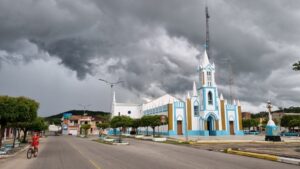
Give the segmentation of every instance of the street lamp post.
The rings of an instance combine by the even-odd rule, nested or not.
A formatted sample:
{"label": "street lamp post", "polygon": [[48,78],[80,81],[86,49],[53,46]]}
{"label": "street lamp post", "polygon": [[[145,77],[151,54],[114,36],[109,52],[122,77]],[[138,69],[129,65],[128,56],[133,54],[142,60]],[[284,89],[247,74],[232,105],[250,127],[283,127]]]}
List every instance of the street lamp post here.
{"label": "street lamp post", "polygon": [[[83,112],[84,110],[83,116],[86,116],[85,110],[86,112],[87,107],[91,106],[91,104],[85,105],[87,104],[79,104],[77,105],[83,107]],[[81,123],[80,125],[79,123],[79,128],[81,128]],[[81,129],[80,130],[80,135],[81,133]]]}
{"label": "street lamp post", "polygon": [[111,98],[110,109],[110,113],[113,114],[112,110],[112,106],[113,92],[113,87],[118,84],[121,83],[125,82],[123,81],[111,82],[104,79],[100,79],[102,78],[98,79],[98,80],[103,82],[110,86],[111,88]]}
{"label": "street lamp post", "polygon": [[272,115],[271,112],[272,112],[271,110],[273,106],[272,105],[270,101],[268,101],[267,104],[268,114],[268,118],[269,118],[268,122],[266,126],[266,132],[265,141],[281,141],[281,139],[279,133],[278,128],[272,119]]}
{"label": "street lamp post", "polygon": [[82,104],[77,104],[82,107],[83,107],[84,113],[83,115],[85,116],[87,114],[85,112],[88,107],[92,105],[90,104],[86,105]]}
{"label": "street lamp post", "polygon": [[[112,108],[113,96],[113,87],[118,84],[121,83],[125,82],[124,81],[120,81],[120,80],[116,82],[111,82],[104,79],[100,79],[102,78],[98,79],[98,80],[103,82],[111,87],[111,97],[110,108],[111,118],[113,114],[112,110],[113,112]],[[119,138],[118,142],[120,143],[122,142],[121,137],[121,129],[119,129]],[[120,113],[118,113],[118,116],[120,116]]]}

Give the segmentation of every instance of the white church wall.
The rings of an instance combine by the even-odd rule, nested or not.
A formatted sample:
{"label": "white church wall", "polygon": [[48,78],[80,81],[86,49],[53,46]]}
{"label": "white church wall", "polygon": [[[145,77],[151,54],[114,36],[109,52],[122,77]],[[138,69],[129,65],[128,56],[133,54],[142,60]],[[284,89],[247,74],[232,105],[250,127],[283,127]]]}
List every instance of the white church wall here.
{"label": "white church wall", "polygon": [[230,110],[229,112],[228,110],[228,120],[231,121],[235,121],[235,111]]}
{"label": "white church wall", "polygon": [[184,109],[182,109],[178,108],[177,110],[176,108],[176,121],[181,121],[179,120],[183,121],[184,119]]}
{"label": "white church wall", "polygon": [[114,107],[114,116],[118,116],[118,115],[120,111],[120,115],[123,115],[130,116],[130,117],[135,119],[136,118],[141,118],[141,107],[137,105],[131,105],[116,103]]}
{"label": "white church wall", "polygon": [[192,121],[192,130],[199,130],[200,126],[199,120],[200,122],[199,118],[200,120],[200,116],[197,117],[193,116]]}

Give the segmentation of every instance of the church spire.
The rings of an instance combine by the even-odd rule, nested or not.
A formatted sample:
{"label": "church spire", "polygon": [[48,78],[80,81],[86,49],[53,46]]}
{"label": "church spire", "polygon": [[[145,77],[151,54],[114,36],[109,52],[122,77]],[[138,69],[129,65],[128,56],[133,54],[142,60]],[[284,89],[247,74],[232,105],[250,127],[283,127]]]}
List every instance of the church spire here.
{"label": "church spire", "polygon": [[210,64],[209,60],[206,49],[203,54],[202,61],[201,59],[200,66],[202,66],[204,68],[205,67],[209,64]]}

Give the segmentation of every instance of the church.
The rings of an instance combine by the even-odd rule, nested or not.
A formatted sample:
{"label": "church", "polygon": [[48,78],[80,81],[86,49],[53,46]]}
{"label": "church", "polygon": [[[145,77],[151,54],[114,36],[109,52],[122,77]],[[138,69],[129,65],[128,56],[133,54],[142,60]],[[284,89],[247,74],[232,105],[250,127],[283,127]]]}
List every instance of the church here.
{"label": "church", "polygon": [[241,106],[239,101],[231,100],[229,101],[223,98],[223,95],[218,93],[218,88],[215,79],[215,73],[216,69],[215,64],[210,62],[207,51],[209,52],[209,37],[208,22],[210,17],[208,13],[208,8],[207,5],[205,9],[206,15],[206,49],[203,53],[197,69],[199,76],[197,83],[195,81],[193,85],[192,95],[188,94],[185,100],[179,99],[167,94],[143,104],[139,104],[117,103],[114,93],[112,104],[112,116],[125,115],[135,118],[140,118],[146,115],[162,115],[166,116],[168,120],[168,124],[160,127],[160,133],[166,135],[172,136],[181,135],[208,136],[237,135],[243,135]]}
{"label": "church", "polygon": [[188,94],[185,100],[176,98],[168,94],[165,95],[143,104],[139,104],[117,103],[114,93],[112,105],[112,116],[125,115],[135,118],[140,118],[146,115],[165,115],[168,120],[168,124],[160,127],[160,133],[171,136],[181,135],[208,136],[237,135],[243,135],[242,126],[242,118],[240,101],[234,101],[230,104],[227,100],[223,98],[223,95],[218,93],[218,88],[215,82],[215,64],[210,62],[206,51],[204,51],[203,55],[198,67],[199,78],[197,83],[194,81],[192,95]]}

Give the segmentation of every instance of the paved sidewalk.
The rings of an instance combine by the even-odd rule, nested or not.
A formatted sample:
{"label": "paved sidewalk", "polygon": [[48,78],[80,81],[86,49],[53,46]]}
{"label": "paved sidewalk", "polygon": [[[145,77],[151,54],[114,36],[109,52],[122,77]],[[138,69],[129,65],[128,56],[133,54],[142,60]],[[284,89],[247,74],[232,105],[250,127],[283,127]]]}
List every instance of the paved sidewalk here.
{"label": "paved sidewalk", "polygon": [[[222,141],[226,142],[230,141],[235,142],[264,142],[265,140],[265,136],[263,135],[251,135],[237,136],[233,136],[229,135],[231,136],[189,136],[188,139],[190,141],[194,141],[203,142],[207,141],[208,142],[222,142]],[[300,142],[300,137],[288,137],[284,136],[280,138],[284,141],[282,142]],[[168,137],[171,139],[175,139],[183,141],[187,140],[185,136],[177,136],[175,137]]]}
{"label": "paved sidewalk", "polygon": [[[26,168],[40,157],[38,156],[37,158],[33,158],[29,160],[27,159],[26,155],[27,151],[26,150],[22,152],[13,157],[8,158],[4,159],[0,159],[0,168],[3,169],[28,169]],[[43,151],[44,147],[47,142],[47,138],[42,138],[40,141],[39,156]]]}

